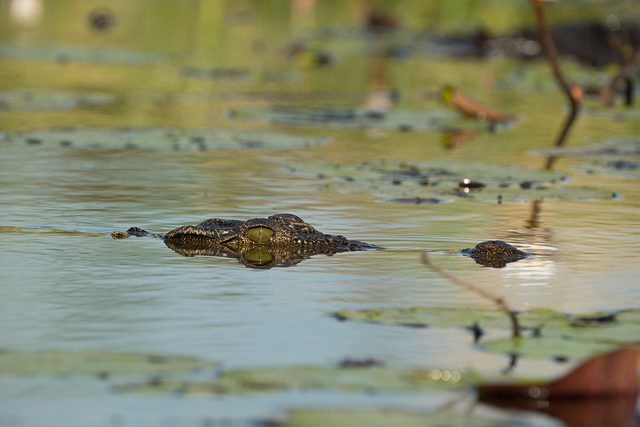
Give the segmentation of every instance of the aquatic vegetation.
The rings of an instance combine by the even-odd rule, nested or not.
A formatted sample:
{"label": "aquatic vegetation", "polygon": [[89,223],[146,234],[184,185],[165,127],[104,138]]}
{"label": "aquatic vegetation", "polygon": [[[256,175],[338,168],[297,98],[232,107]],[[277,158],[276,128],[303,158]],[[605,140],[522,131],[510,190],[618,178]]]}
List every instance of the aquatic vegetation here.
{"label": "aquatic vegetation", "polygon": [[279,82],[293,82],[299,80],[301,77],[299,73],[282,72],[271,70],[257,71],[247,68],[238,67],[236,68],[207,68],[185,67],[180,70],[180,75],[186,78],[206,80],[238,81]]}
{"label": "aquatic vegetation", "polygon": [[63,375],[84,376],[97,376],[107,378],[111,376],[132,375],[184,373],[201,370],[211,370],[215,368],[216,363],[191,357],[147,354],[91,351],[74,351],[52,350],[34,352],[3,350],[0,354],[0,377],[15,376],[59,376]]}
{"label": "aquatic vegetation", "polygon": [[95,49],[79,47],[41,46],[21,46],[9,44],[2,44],[0,47],[0,58],[7,58],[23,60],[32,60],[51,61],[62,64],[77,62],[117,63],[128,64],[157,64],[166,60],[166,56],[160,53],[150,52],[131,51],[122,49]]}
{"label": "aquatic vegetation", "polygon": [[[519,312],[517,316],[523,331],[523,337],[515,339],[491,340],[482,343],[482,348],[487,351],[511,354],[518,354],[524,357],[545,358],[553,358],[561,356],[567,359],[579,359],[601,351],[613,349],[620,345],[640,341],[640,310],[627,310],[619,312],[577,315],[570,315],[547,309],[535,309]],[[342,310],[332,314],[340,321],[358,321],[377,324],[412,327],[465,328],[474,333],[474,327],[486,330],[511,328],[511,321],[503,312],[492,310],[461,308],[415,307],[406,308],[383,308],[359,310]]]}
{"label": "aquatic vegetation", "polygon": [[270,420],[264,423],[264,426],[292,427],[383,427],[393,426],[414,427],[486,427],[495,426],[508,421],[508,416],[468,414],[448,410],[431,412],[410,410],[375,408],[345,408],[299,408],[288,411],[283,420]]}
{"label": "aquatic vegetation", "polygon": [[566,176],[555,172],[496,165],[469,163],[455,163],[378,161],[348,164],[307,163],[288,167],[289,171],[298,174],[320,178],[323,182],[322,189],[326,191],[336,191],[348,193],[366,193],[388,202],[421,204],[420,200],[431,200],[448,201],[459,199],[495,202],[517,202],[548,199],[573,200],[612,199],[611,192],[584,187],[572,186]]}
{"label": "aquatic vegetation", "polygon": [[609,352],[597,355],[583,362],[570,372],[555,380],[543,382],[484,383],[478,386],[478,400],[502,409],[517,409],[541,412],[552,416],[562,421],[569,427],[595,427],[603,424],[621,426],[631,425],[630,421],[637,415],[636,406],[640,384],[638,380],[638,368],[640,364],[640,346],[630,346],[613,350]]}
{"label": "aquatic vegetation", "polygon": [[112,94],[100,93],[83,93],[63,91],[45,90],[11,90],[9,91],[0,92],[0,111],[36,111],[59,110],[69,110],[77,108],[90,107],[98,107],[108,105],[117,101],[118,97]]}
{"label": "aquatic vegetation", "polygon": [[388,131],[409,132],[465,130],[488,130],[489,124],[481,121],[470,121],[461,119],[456,113],[442,109],[437,109],[425,111],[394,109],[384,113],[371,112],[366,108],[344,107],[302,107],[278,106],[268,110],[258,110],[238,112],[237,119],[261,120],[271,124],[304,127],[316,127],[338,129],[379,129]]}
{"label": "aquatic vegetation", "polygon": [[564,148],[557,148],[542,150],[537,150],[533,152],[539,155],[552,156],[558,158],[571,158],[586,159],[579,166],[580,170],[585,173],[592,174],[603,174],[612,175],[630,178],[637,178],[640,174],[640,138],[632,136],[625,137],[616,137],[610,138],[599,144],[584,147]]}
{"label": "aquatic vegetation", "polygon": [[286,149],[311,146],[328,143],[331,139],[322,137],[310,137],[267,131],[249,131],[214,128],[188,129],[167,128],[60,128],[52,129],[5,133],[5,140],[32,145],[46,145],[67,148],[111,150],[160,149],[169,149],[177,151],[202,151],[222,149]]}
{"label": "aquatic vegetation", "polygon": [[223,395],[236,395],[250,393],[270,393],[291,390],[311,390],[328,389],[346,392],[414,392],[434,389],[461,390],[468,388],[475,376],[472,372],[466,374],[457,370],[392,368],[373,366],[357,367],[287,366],[285,367],[269,367],[222,371],[218,377],[208,380],[165,379],[155,377],[146,382],[136,383],[124,383],[114,386],[113,390],[120,393],[169,394],[178,393],[184,396]]}

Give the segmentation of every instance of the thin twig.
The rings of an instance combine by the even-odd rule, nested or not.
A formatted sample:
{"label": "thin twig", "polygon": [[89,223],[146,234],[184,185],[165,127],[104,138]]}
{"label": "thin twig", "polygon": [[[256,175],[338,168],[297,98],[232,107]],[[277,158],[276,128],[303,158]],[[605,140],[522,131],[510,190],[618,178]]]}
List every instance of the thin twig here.
{"label": "thin twig", "polygon": [[483,298],[489,300],[498,306],[498,308],[505,312],[511,321],[512,329],[512,337],[517,338],[521,336],[521,327],[517,317],[517,313],[510,308],[504,299],[473,285],[451,274],[432,263],[429,258],[427,252],[422,252],[422,263],[441,276],[453,283],[459,286],[474,292]]}
{"label": "thin twig", "polygon": [[[537,24],[540,34],[540,39],[549,62],[554,76],[561,87],[569,103],[570,110],[561,130],[555,141],[554,146],[559,147],[563,145],[578,114],[581,102],[581,98],[567,81],[560,68],[557,50],[545,21],[543,5],[543,0],[530,0],[533,6],[536,14]],[[544,169],[551,170],[555,161],[555,157],[549,157]]]}
{"label": "thin twig", "polygon": [[625,99],[625,107],[632,107],[634,100],[634,74],[637,74],[640,69],[640,47],[629,60],[620,65],[618,73],[611,79],[609,83],[604,89],[602,93],[602,103],[606,106],[613,106],[618,84],[622,81],[626,82]]}

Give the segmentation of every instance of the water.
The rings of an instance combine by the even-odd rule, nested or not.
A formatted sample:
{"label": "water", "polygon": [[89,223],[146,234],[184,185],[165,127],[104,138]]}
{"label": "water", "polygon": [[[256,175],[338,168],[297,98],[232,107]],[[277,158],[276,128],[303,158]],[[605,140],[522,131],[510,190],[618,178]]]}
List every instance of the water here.
{"label": "water", "polygon": [[[416,329],[338,322],[329,315],[339,309],[360,309],[383,306],[490,307],[475,295],[455,287],[421,265],[420,254],[427,249],[437,264],[485,289],[501,294],[516,308],[551,307],[567,313],[640,307],[639,273],[636,263],[640,247],[639,192],[637,177],[583,174],[582,159],[560,159],[556,169],[572,176],[574,182],[622,194],[620,199],[506,204],[461,200],[437,205],[396,205],[365,195],[323,191],[319,180],[287,173],[285,166],[308,161],[350,162],[380,159],[458,161],[481,160],[491,164],[540,167],[545,159],[530,155],[531,149],[549,147],[565,109],[559,94],[491,90],[483,82],[518,64],[507,61],[455,60],[418,57],[391,65],[395,84],[406,96],[406,107],[431,108],[421,94],[436,89],[446,76],[494,105],[506,105],[523,118],[514,128],[494,135],[483,135],[452,152],[444,149],[436,132],[412,133],[326,130],[278,129],[296,134],[332,136],[330,145],[282,150],[219,150],[185,152],[162,148],[130,150],[66,148],[54,145],[28,145],[4,140],[0,146],[0,348],[26,350],[67,349],[183,354],[221,362],[226,367],[279,366],[297,364],[334,364],[346,357],[376,357],[394,366],[462,368],[468,366],[494,371],[505,366],[507,358],[470,349],[468,334],[461,330]],[[166,62],[134,64],[83,62],[62,63],[11,57],[0,58],[0,90],[21,89],[89,90],[115,94],[121,99],[115,105],[67,110],[0,112],[0,128],[7,131],[69,126],[128,126],[268,128],[263,121],[230,121],[225,111],[269,106],[268,98],[229,95],[272,90],[311,93],[319,91],[366,98],[368,58],[344,56],[333,69],[299,69],[277,56],[284,35],[277,32],[264,39],[265,49],[254,58],[258,68],[273,60],[275,68],[303,76],[295,83],[200,81],[179,76],[182,65],[196,63],[205,67],[253,65],[249,49],[261,34],[240,34],[232,27],[222,27],[223,39],[242,47],[235,53],[213,45],[212,50],[226,53],[220,58],[203,54],[208,42],[202,29],[190,49],[172,45],[184,55]],[[97,383],[2,379],[0,383],[0,425],[200,425],[208,419],[242,420],[278,416],[286,407],[314,404],[394,405],[398,396],[367,397],[328,392],[287,393],[259,396],[182,400],[171,397],[124,397],[107,393]],[[158,233],[213,217],[246,219],[278,212],[293,212],[322,231],[378,244],[386,250],[313,257],[290,268],[250,269],[230,258],[179,256],[154,239],[112,240],[108,233],[135,225]],[[47,27],[55,45],[117,46],[119,26],[103,37],[84,29],[66,33],[53,17],[46,20],[47,26],[2,32],[4,41],[29,46],[47,45],[42,39]],[[497,269],[484,268],[455,252],[483,240],[501,238],[534,253],[534,257]],[[570,146],[588,145],[611,136],[638,134],[637,123],[583,115],[572,133]],[[448,396],[430,393],[403,401],[402,406],[431,407]],[[70,12],[67,1],[53,8],[79,21],[85,12]],[[278,23],[249,13],[250,21],[275,29]],[[134,32],[126,13],[120,30]],[[565,367],[542,363],[545,370],[561,372]],[[524,362],[522,370],[536,369],[540,362]],[[142,39],[120,48],[141,49]],[[343,82],[331,76],[349,71]],[[193,12],[176,7],[185,16]]]}

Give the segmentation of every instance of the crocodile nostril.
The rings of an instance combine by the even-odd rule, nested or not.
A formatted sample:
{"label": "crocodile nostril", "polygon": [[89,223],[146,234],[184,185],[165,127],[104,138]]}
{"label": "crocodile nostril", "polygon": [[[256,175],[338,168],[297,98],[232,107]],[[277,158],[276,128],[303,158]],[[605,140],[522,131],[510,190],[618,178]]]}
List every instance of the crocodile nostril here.
{"label": "crocodile nostril", "polygon": [[247,232],[247,238],[255,243],[260,244],[267,244],[274,233],[272,229],[266,227],[260,226],[250,228]]}

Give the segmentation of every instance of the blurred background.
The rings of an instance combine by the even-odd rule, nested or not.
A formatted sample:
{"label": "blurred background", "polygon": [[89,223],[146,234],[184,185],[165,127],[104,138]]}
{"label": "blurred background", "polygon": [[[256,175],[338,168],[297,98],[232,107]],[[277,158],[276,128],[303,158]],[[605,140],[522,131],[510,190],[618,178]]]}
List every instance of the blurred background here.
{"label": "blurred background", "polygon": [[[446,311],[494,309],[492,304],[445,280],[419,263],[424,250],[436,264],[488,291],[504,296],[515,309],[551,308],[568,314],[640,308],[637,255],[640,250],[639,192],[640,114],[637,102],[640,36],[640,3],[636,0],[564,0],[545,3],[546,16],[568,82],[578,84],[583,106],[563,148],[553,146],[568,110],[566,99],[552,75],[539,40],[533,8],[528,0],[369,1],[365,0],[137,0],[0,0],[0,295],[0,426],[269,425],[320,425],[288,420],[286,411],[298,408],[383,408],[429,414],[455,396],[447,389],[372,393],[330,386],[321,390],[292,386],[272,392],[255,392],[249,379],[227,394],[208,386],[189,393],[191,381],[210,380],[226,370],[285,368],[279,379],[293,377],[286,369],[312,365],[332,369],[351,359],[380,361],[392,369],[445,369],[458,375],[470,368],[484,375],[547,378],[563,372],[602,344],[557,350],[557,341],[514,364],[510,350],[491,351],[473,343],[468,329],[447,321]],[[156,239],[113,240],[109,233],[137,226],[159,233],[214,217],[246,219],[292,212],[319,230],[380,245],[386,250],[314,256],[284,268],[215,256],[181,256]],[[334,311],[414,306],[445,313],[440,327],[417,328],[336,321]],[[534,256],[499,268],[481,266],[458,251],[489,239],[503,239]],[[479,407],[464,422],[475,426],[473,416],[489,416],[491,425],[576,425],[566,419]],[[155,386],[167,378],[157,363],[190,371],[177,389],[130,391],[131,383]],[[506,328],[495,328],[487,338],[505,338]]]}

